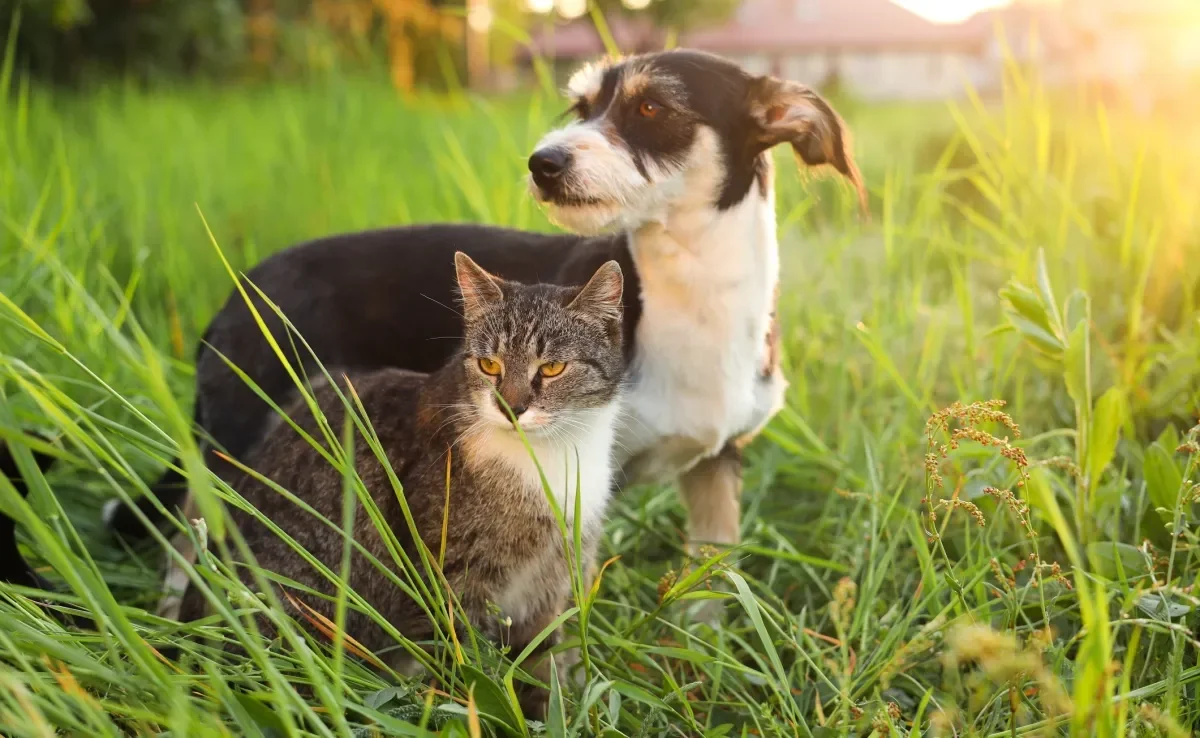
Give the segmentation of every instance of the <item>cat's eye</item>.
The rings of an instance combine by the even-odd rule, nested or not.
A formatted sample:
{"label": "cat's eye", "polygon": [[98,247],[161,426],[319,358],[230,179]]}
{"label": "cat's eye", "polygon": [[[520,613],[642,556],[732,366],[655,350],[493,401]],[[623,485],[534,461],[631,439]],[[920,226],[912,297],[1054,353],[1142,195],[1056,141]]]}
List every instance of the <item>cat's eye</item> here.
{"label": "cat's eye", "polygon": [[554,377],[559,375],[566,369],[566,362],[545,362],[539,368],[539,373],[544,377]]}
{"label": "cat's eye", "polygon": [[499,376],[502,371],[502,367],[501,363],[490,358],[479,358],[478,363],[480,370],[485,374],[492,376]]}

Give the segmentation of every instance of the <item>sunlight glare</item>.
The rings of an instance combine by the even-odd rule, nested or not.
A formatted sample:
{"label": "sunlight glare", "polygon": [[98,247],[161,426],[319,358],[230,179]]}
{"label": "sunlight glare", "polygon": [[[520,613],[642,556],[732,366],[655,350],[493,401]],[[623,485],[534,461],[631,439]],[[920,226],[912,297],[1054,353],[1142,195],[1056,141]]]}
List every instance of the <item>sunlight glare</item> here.
{"label": "sunlight glare", "polygon": [[474,6],[468,11],[467,20],[468,26],[477,33],[485,33],[491,28],[494,18],[493,11],[486,5]]}
{"label": "sunlight glare", "polygon": [[897,4],[933,22],[940,23],[955,23],[963,21],[979,12],[1010,4],[1011,0],[892,0]]}
{"label": "sunlight glare", "polygon": [[587,0],[558,0],[557,4],[559,12],[565,19],[573,19],[582,16],[587,10]]}

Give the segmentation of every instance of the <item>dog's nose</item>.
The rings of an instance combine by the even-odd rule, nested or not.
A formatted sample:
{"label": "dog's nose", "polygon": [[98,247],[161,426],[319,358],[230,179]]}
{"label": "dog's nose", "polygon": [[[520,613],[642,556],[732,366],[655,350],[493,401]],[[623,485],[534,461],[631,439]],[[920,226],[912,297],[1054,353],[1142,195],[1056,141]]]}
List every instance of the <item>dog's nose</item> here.
{"label": "dog's nose", "polygon": [[571,160],[571,155],[566,149],[555,147],[537,150],[529,157],[528,167],[534,178],[539,184],[552,181],[560,177],[570,164]]}

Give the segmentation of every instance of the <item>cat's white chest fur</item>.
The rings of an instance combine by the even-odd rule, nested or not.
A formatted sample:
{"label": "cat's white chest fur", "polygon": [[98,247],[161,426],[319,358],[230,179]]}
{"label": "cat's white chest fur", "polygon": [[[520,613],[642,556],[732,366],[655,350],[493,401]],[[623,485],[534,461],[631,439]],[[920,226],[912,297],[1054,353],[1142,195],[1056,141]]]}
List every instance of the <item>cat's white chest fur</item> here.
{"label": "cat's white chest fur", "polygon": [[568,420],[570,428],[551,432],[526,431],[527,448],[518,435],[510,429],[492,429],[483,436],[472,441],[473,452],[503,465],[517,477],[513,484],[532,490],[542,491],[542,482],[538,472],[538,465],[568,524],[574,525],[576,498],[578,493],[581,520],[585,526],[600,526],[612,491],[612,481],[615,469],[614,448],[620,401],[616,399],[604,408],[578,412],[579,416]]}
{"label": "cat's white chest fur", "polygon": [[[611,496],[614,467],[613,449],[616,438],[616,420],[620,405],[615,401],[611,406],[593,414],[582,430],[572,431],[570,438],[555,439],[540,435],[526,436],[553,496],[569,525],[574,525],[577,496],[581,523],[585,528],[602,526],[606,507]],[[540,489],[541,481],[527,451],[521,446],[518,453],[525,455],[527,481]]]}
{"label": "cat's white chest fur", "polygon": [[779,270],[773,196],[752,191],[741,203],[715,216],[710,208],[698,208],[694,214],[674,215],[668,223],[643,228],[631,236],[631,247],[641,283],[642,314],[636,333],[636,349],[618,440],[629,483],[665,481],[719,450],[729,440],[762,426],[781,405],[787,383],[778,371],[764,380],[762,374]]}
{"label": "cat's white chest fur", "polygon": [[[612,493],[615,464],[613,452],[619,403],[614,401],[609,407],[587,413],[588,419],[573,424],[577,429],[553,435],[536,433],[527,435],[528,449],[512,431],[491,432],[485,443],[476,443],[475,447],[490,456],[492,462],[500,462],[516,476],[515,481],[535,497],[544,493],[537,467],[530,455],[530,448],[540,465],[547,484],[567,523],[569,536],[575,524],[575,506],[578,499],[580,524],[597,539],[603,523],[606,508]],[[569,581],[547,576],[547,572],[554,570],[550,557],[561,557],[562,546],[557,543],[546,550],[530,552],[530,559],[515,570],[496,603],[505,614],[517,621],[524,619],[543,598],[558,594],[550,591],[550,585],[566,587]]]}

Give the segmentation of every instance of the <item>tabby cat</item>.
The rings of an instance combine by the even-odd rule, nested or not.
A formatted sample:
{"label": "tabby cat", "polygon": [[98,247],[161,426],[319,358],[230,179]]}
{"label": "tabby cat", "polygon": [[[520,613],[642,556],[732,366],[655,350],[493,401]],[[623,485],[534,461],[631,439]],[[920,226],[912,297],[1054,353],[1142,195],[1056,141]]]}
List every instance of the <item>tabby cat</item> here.
{"label": "tabby cat", "polygon": [[[420,539],[435,563],[445,550],[441,571],[469,620],[484,633],[509,645],[514,656],[564,611],[570,594],[570,574],[563,537],[544,490],[534,456],[569,526],[569,547],[579,525],[584,569],[592,563],[613,481],[612,452],[623,376],[622,311],[623,274],[615,261],[602,265],[584,287],[518,284],[490,275],[461,252],[454,255],[466,329],[461,350],[432,375],[396,369],[335,373],[345,397],[349,385],[360,400],[380,445],[397,476]],[[287,490],[338,527],[342,520],[344,475],[286,423],[278,422],[241,463]],[[340,570],[345,538],[338,532],[248,473],[225,471],[232,488],[335,574]],[[351,557],[350,587],[407,638],[417,642],[433,637],[433,626],[423,608],[358,551]],[[337,588],[274,532],[240,509],[230,509],[259,566],[332,598]],[[360,432],[354,442],[354,466],[391,531],[420,571],[420,555],[389,476]],[[346,634],[393,667],[408,670],[413,663],[392,637],[363,612],[347,612]],[[354,539],[386,566],[396,566],[374,523],[359,505],[353,524]],[[346,409],[332,386],[327,382],[314,387],[314,397],[335,435],[342,435]],[[286,413],[314,439],[324,438],[302,397]],[[289,595],[332,621],[334,602],[293,588]],[[521,696],[528,717],[544,715],[546,691],[528,687]],[[180,616],[186,620],[202,615],[205,598],[193,587],[185,595]],[[545,640],[527,668],[545,680],[549,667],[543,651],[558,641],[558,633]],[[237,567],[247,585],[254,581],[245,567]]]}

